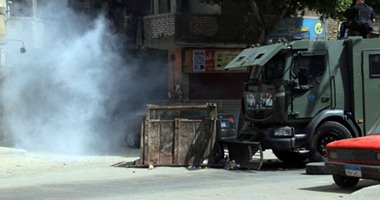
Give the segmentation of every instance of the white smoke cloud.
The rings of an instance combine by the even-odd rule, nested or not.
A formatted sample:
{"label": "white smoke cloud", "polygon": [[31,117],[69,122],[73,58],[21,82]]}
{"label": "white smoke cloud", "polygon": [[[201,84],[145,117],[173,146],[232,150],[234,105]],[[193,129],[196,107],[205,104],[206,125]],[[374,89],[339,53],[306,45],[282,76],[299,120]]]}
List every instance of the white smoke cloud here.
{"label": "white smoke cloud", "polygon": [[[43,48],[28,48],[34,44],[25,42],[28,50],[26,54],[21,54],[13,48],[9,49],[7,61],[9,68],[9,74],[2,87],[3,108],[4,122],[5,126],[14,139],[16,146],[30,150],[77,154],[101,153],[110,149],[121,141],[125,123],[123,118],[128,114],[127,110],[123,111],[118,110],[133,106],[133,99],[128,92],[132,87],[134,91],[145,91],[143,87],[136,88],[132,81],[139,77],[135,74],[138,61],[120,54],[121,50],[118,46],[119,42],[117,37],[109,33],[108,21],[100,15],[95,21],[91,21],[85,17],[76,15],[66,7],[50,6],[45,11],[40,10],[44,15]],[[8,38],[19,38],[29,41],[25,34],[8,26]],[[9,46],[19,47],[17,43],[8,42]],[[152,73],[159,82],[163,79],[156,74]],[[115,113],[123,113],[123,115],[115,115]],[[140,102],[142,97],[137,97]],[[156,86],[162,84],[157,82]]]}

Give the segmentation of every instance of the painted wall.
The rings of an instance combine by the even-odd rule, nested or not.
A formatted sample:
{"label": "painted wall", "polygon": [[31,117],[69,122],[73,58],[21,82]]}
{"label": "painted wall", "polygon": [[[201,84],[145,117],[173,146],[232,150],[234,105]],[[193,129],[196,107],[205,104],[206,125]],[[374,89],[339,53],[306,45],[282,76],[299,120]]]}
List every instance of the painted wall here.
{"label": "painted wall", "polygon": [[293,18],[287,18],[283,19],[276,25],[275,29],[272,33],[268,35],[268,39],[273,39],[286,38],[289,40],[299,39],[322,40],[327,40],[327,20],[322,21],[317,17],[295,17]]}

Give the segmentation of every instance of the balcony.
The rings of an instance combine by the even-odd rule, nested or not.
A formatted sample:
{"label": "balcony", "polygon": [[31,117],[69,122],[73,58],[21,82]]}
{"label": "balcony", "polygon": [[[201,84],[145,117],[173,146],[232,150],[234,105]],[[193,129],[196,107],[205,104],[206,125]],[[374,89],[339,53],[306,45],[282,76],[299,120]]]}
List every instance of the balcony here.
{"label": "balcony", "polygon": [[250,34],[244,24],[243,19],[227,17],[223,17],[222,15],[200,15],[173,13],[168,13],[164,14],[154,15],[144,17],[144,46],[150,48],[167,49],[191,47],[192,48],[202,47],[225,48],[240,48],[245,47],[253,41],[253,34]]}

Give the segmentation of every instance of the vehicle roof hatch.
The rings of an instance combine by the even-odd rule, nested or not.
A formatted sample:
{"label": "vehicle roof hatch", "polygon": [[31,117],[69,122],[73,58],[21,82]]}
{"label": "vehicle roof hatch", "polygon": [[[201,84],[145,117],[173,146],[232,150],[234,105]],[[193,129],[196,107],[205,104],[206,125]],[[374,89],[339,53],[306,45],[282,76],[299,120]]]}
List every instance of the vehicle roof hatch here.
{"label": "vehicle roof hatch", "polygon": [[235,69],[253,66],[262,66],[264,65],[274,56],[281,50],[286,48],[285,44],[283,43],[275,43],[277,44],[273,44],[259,47],[249,48],[245,49],[228,64],[224,69]]}

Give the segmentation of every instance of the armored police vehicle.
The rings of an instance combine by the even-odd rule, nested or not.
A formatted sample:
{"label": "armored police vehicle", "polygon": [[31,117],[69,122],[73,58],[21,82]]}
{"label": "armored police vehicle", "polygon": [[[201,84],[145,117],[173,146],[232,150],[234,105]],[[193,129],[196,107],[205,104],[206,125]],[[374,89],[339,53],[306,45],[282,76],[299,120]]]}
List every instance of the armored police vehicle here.
{"label": "armored police vehicle", "polygon": [[239,135],[236,140],[242,142],[255,142],[261,145],[262,150],[271,149],[278,158],[286,162],[299,162],[308,159],[312,161],[324,161],[326,156],[326,145],[331,142],[345,138],[364,136],[380,115],[380,38],[365,39],[358,37],[350,37],[343,40],[317,41],[305,41],[301,40],[290,42],[284,41],[264,46],[254,46],[243,51],[227,65],[225,69],[230,70],[246,67],[251,69],[250,76],[246,83],[246,90],[242,99],[241,116],[239,120]]}

